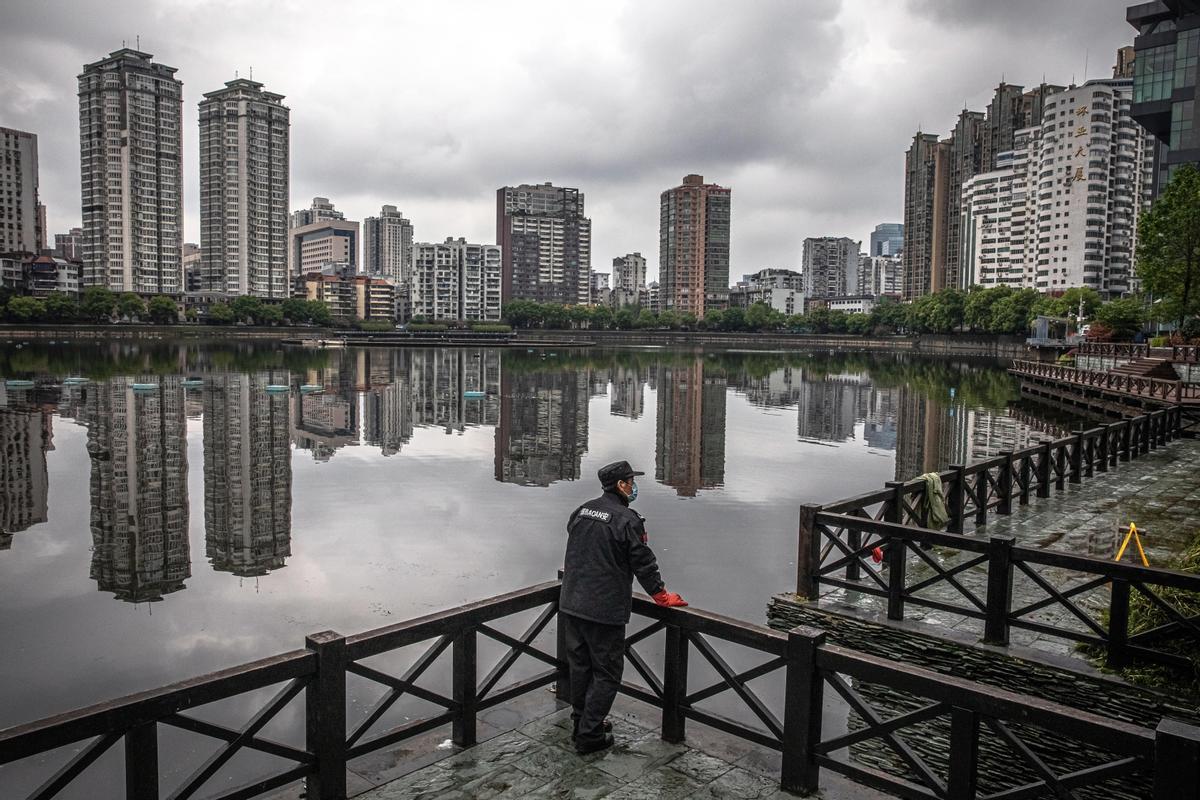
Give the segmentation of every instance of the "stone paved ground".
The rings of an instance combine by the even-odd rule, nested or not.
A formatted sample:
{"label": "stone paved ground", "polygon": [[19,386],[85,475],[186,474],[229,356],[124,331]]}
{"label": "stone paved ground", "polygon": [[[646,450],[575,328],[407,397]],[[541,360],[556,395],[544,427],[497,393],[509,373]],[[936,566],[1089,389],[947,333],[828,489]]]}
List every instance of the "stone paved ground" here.
{"label": "stone paved ground", "polygon": [[[659,734],[658,711],[622,696],[612,714],[616,746],[607,751],[579,757],[571,746],[569,709],[557,710],[478,745],[455,753],[445,752],[441,759],[356,796],[361,800],[482,800],[562,798],[625,800],[692,798],[778,799],[794,797],[779,790],[778,754],[693,724],[689,726],[687,743],[678,745],[663,742]],[[819,797],[829,800],[881,800],[887,796],[824,772]]]}
{"label": "stone paved ground", "polygon": [[[1067,484],[1065,491],[1043,499],[1032,497],[1026,507],[1015,505],[1011,516],[989,515],[987,525],[967,532],[973,536],[1013,535],[1020,545],[1058,550],[1108,559],[1113,558],[1130,521],[1137,523],[1151,566],[1161,565],[1185,547],[1200,530],[1200,440],[1179,440],[1077,485]],[[931,626],[982,634],[981,620],[911,605],[906,607],[906,619],[923,621]],[[1060,655],[1084,658],[1070,641],[1013,628],[1012,643]],[[1059,604],[1028,614],[1027,619],[1083,631],[1087,626]],[[1014,608],[1020,608],[1048,595],[1018,569],[1014,582]],[[1059,591],[1083,584],[1089,576],[1065,570],[1039,567],[1037,572]],[[960,583],[982,600],[986,598],[986,566],[980,565],[956,576]],[[970,603],[955,588],[943,581],[921,591],[918,595],[963,606]],[[1076,601],[1096,620],[1108,603],[1108,590],[1104,587],[1080,594]],[[837,590],[822,595],[875,612],[884,609],[881,599]],[[945,570],[976,555],[946,548],[935,548],[925,553]],[[910,557],[907,582],[912,585],[936,574],[931,567]],[[1122,560],[1134,564],[1138,556],[1132,544]]]}

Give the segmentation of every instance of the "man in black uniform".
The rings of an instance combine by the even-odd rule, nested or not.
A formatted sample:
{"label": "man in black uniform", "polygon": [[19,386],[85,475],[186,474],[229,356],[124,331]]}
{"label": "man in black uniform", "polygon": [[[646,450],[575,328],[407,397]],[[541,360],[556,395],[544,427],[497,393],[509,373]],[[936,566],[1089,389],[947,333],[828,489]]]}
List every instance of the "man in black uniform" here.
{"label": "man in black uniform", "polygon": [[628,506],[637,496],[636,476],[645,474],[633,470],[625,460],[604,466],[597,473],[605,493],[575,510],[570,516],[560,602],[560,624],[564,626],[575,729],[575,746],[579,753],[595,752],[612,745],[611,725],[605,721],[620,686],[624,662],[625,627],[630,618],[632,577],[636,576],[643,589],[661,606],[687,606],[679,595],[667,591],[659,572],[655,557],[648,545],[643,518]]}

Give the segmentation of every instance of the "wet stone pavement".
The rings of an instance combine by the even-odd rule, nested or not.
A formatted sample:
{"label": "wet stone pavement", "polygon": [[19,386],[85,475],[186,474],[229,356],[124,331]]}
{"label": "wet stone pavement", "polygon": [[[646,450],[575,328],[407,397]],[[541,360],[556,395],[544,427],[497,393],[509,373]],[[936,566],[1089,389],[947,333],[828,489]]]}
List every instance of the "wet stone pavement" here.
{"label": "wet stone pavement", "polygon": [[[560,798],[624,800],[691,798],[734,798],[751,800],[795,797],[779,789],[779,754],[696,725],[690,725],[685,745],[663,742],[658,727],[660,711],[624,697],[618,699],[612,717],[616,746],[606,751],[579,757],[572,747],[570,710],[564,707],[465,750],[458,752],[356,796],[360,800],[482,800]],[[822,774],[822,792],[812,796],[833,800],[880,800],[886,796],[826,772]]]}
{"label": "wet stone pavement", "polygon": [[[965,530],[970,537],[1014,536],[1020,546],[1057,550],[1104,559],[1113,559],[1131,522],[1136,523],[1150,566],[1164,566],[1200,532],[1200,440],[1178,440],[1077,484],[1067,484],[1064,491],[1041,499],[1031,496],[1026,507],[1014,503],[1011,516],[989,515],[987,525]],[[931,627],[982,635],[981,620],[909,604],[905,608],[905,620],[920,621]],[[1086,658],[1070,641],[1015,628],[1011,630],[1011,644],[1078,659]],[[1054,603],[1023,618],[1083,632],[1087,625],[1059,603]],[[1014,575],[1013,606],[1017,610],[1048,597],[1045,591],[1018,569]],[[1088,581],[1091,577],[1068,570],[1037,566],[1036,572],[1060,592]],[[839,590],[822,593],[822,599],[836,600],[870,612],[882,612],[886,606],[880,598]],[[968,607],[971,602],[945,580],[918,591],[917,596]],[[1108,587],[1078,593],[1073,599],[1093,620],[1108,606]],[[974,558],[976,554],[937,546],[923,553],[945,570]],[[981,600],[986,599],[986,564],[955,575],[958,581]],[[937,574],[930,566],[911,554],[907,566],[907,583],[912,586]],[[1141,563],[1132,542],[1121,559],[1126,563]]]}

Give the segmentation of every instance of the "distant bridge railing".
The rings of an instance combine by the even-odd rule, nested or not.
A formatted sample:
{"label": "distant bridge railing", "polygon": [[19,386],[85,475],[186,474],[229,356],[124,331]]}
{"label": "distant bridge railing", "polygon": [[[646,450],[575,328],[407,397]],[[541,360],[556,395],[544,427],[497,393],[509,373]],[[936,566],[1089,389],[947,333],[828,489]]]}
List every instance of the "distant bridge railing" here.
{"label": "distant bridge railing", "polygon": [[1148,344],[1134,343],[1083,342],[1078,345],[1077,355],[1131,360],[1153,356],[1164,358],[1179,362],[1189,362],[1194,363],[1200,360],[1200,345],[1177,345],[1161,347],[1152,347]]}
{"label": "distant bridge railing", "polygon": [[[689,720],[781,752],[781,788],[807,794],[817,789],[822,768],[906,797],[962,799],[981,797],[1031,797],[1124,781],[1153,786],[1156,800],[1195,797],[1200,790],[1200,729],[1166,718],[1154,730],[827,644],[819,631],[801,627],[785,633],[697,609],[666,609],[639,595],[634,600],[634,616],[648,624],[628,635],[625,656],[642,683],[626,682],[623,691],[662,710],[662,738],[682,742]],[[0,731],[0,766],[72,745],[76,755],[27,798],[50,798],[87,777],[88,768],[119,741],[124,741],[125,798],[155,800],[161,796],[159,729],[164,724],[226,744],[169,795],[184,799],[206,790],[223,799],[255,797],[303,779],[312,800],[346,797],[346,761],[447,725],[457,745],[475,744],[477,713],[555,682],[561,698],[568,691],[561,631],[553,654],[537,645],[556,616],[561,583],[554,581],[348,638],[329,631],[307,637],[306,648],[159,689]],[[241,728],[221,726],[184,712],[278,684],[283,688]],[[223,772],[231,758],[244,748],[289,760],[290,766],[231,790]],[[264,727],[303,692],[304,745],[290,746],[262,735]],[[351,674],[385,689],[364,718],[348,726],[346,681]],[[948,731],[942,759],[934,760],[909,746],[899,733],[918,735],[933,724]],[[848,732],[823,730],[825,699],[837,695],[862,723]],[[981,751],[1001,745],[1013,754],[1001,787],[985,786],[996,777],[980,775]],[[387,711],[403,698],[416,698],[437,709],[395,726],[379,725]],[[883,687],[919,701],[917,709],[897,715],[874,705],[872,687]],[[371,659],[427,642],[425,652],[398,675]],[[480,675],[476,646],[484,637],[509,648],[485,675]],[[893,770],[854,759],[852,752],[867,745],[894,754],[902,766]],[[734,696],[745,713],[741,720],[717,714],[704,704],[718,695]],[[529,611],[537,613],[522,635],[505,634],[495,622]],[[515,663],[523,656],[550,668],[501,685]],[[781,685],[780,701],[770,705],[751,683],[769,677]],[[731,647],[765,660],[747,669],[734,668],[727,653]],[[696,689],[689,661],[706,663],[717,677]],[[662,634],[659,658],[643,655],[650,640]],[[0,769],[0,796],[16,796]],[[449,654],[450,670],[438,666]]]}
{"label": "distant bridge railing", "polygon": [[1015,360],[1009,372],[1022,376],[1047,379],[1082,387],[1104,390],[1147,400],[1176,404],[1187,401],[1200,400],[1200,384],[1190,384],[1175,380],[1169,380],[1117,373],[1086,370],[1049,363]]}

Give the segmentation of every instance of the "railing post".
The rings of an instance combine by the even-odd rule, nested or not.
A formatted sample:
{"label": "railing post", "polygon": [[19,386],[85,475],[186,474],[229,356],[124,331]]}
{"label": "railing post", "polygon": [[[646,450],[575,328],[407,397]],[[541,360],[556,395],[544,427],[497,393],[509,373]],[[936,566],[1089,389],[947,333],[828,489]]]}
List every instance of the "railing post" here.
{"label": "railing post", "polygon": [[1107,436],[1109,440],[1108,449],[1108,454],[1109,466],[1113,468],[1117,467],[1118,463],[1119,439],[1119,423],[1109,423]]}
{"label": "railing post", "polygon": [[949,768],[946,796],[952,800],[975,800],[978,789],[978,752],[980,721],[980,715],[974,711],[953,706],[951,713]]}
{"label": "railing post", "polygon": [[157,736],[157,723],[152,721],[131,728],[124,735],[126,790],[125,797],[140,800],[156,800],[159,796],[159,766]]}
{"label": "railing post", "polygon": [[[1085,435],[1084,464],[1084,477],[1090,478],[1094,477],[1095,455],[1095,435]],[[1087,433],[1094,433],[1093,430]]]}
{"label": "railing post", "polygon": [[1110,603],[1108,648],[1106,656],[1106,666],[1112,669],[1123,668],[1128,662],[1128,633],[1130,594],[1130,583],[1125,580],[1113,578]]}
{"label": "railing post", "polygon": [[1037,490],[1035,495],[1039,498],[1046,498],[1050,497],[1050,480],[1052,472],[1051,466],[1052,452],[1052,441],[1048,439],[1043,439],[1040,443],[1041,450],[1038,465]]}
{"label": "railing post", "polygon": [[999,500],[996,513],[1002,515],[1011,514],[1012,502],[1013,453],[1010,449],[999,452],[999,457],[1001,461],[1001,470],[998,482],[998,488]]}
{"label": "railing post", "polygon": [[[844,576],[847,580],[858,581],[861,577],[861,569],[862,563],[859,557],[856,556],[848,561],[845,567]],[[862,547],[862,531],[852,528],[847,528],[846,532],[847,546],[852,552],[856,553]]]}
{"label": "railing post", "polygon": [[975,477],[975,500],[976,504],[975,517],[975,526],[978,528],[986,525],[988,510],[989,480],[989,471],[984,468],[976,470]]}
{"label": "railing post", "polygon": [[1122,426],[1121,434],[1120,457],[1120,461],[1127,462],[1131,459],[1131,433],[1132,425],[1131,420],[1127,418],[1120,423]]}
{"label": "railing post", "polygon": [[897,524],[904,524],[903,499],[903,493],[904,481],[888,481],[884,484],[891,492],[891,498],[884,517],[884,521]]}
{"label": "railing post", "polygon": [[1084,443],[1083,430],[1072,431],[1074,438],[1074,446],[1071,451],[1070,456],[1070,468],[1068,479],[1070,483],[1077,484],[1081,482],[1082,476],[1082,463]]}
{"label": "railing post", "polygon": [[815,518],[822,508],[819,504],[808,503],[801,506],[800,511],[797,553],[797,583],[796,594],[808,600],[815,600],[819,593],[819,581],[821,545],[820,534]]}
{"label": "railing post", "polygon": [[1151,412],[1148,417],[1148,442],[1150,450],[1156,450],[1159,445],[1159,437],[1158,433],[1159,425],[1159,415],[1155,412]]}
{"label": "railing post", "polygon": [[345,637],[333,631],[326,631],[306,636],[305,646],[316,654],[316,673],[305,689],[306,717],[306,739],[308,750],[316,757],[316,771],[307,780],[306,796],[312,800],[333,800],[346,797],[346,662]]}
{"label": "railing post", "polygon": [[1031,457],[1028,453],[1020,457],[1018,488],[1018,501],[1021,506],[1028,505],[1030,496],[1029,489],[1032,474]]}
{"label": "railing post", "polygon": [[888,568],[888,587],[887,610],[888,618],[894,620],[903,620],[905,602],[904,595],[906,578],[907,544],[903,538],[892,537],[885,552]]}
{"label": "railing post", "polygon": [[954,473],[949,498],[949,511],[948,532],[961,534],[964,528],[963,519],[964,515],[966,492],[966,484],[965,465],[955,464],[949,467]]}
{"label": "railing post", "polygon": [[1200,800],[1200,728],[1178,720],[1162,718],[1155,731],[1154,760],[1154,800]]}
{"label": "railing post", "polygon": [[463,747],[473,746],[477,740],[477,728],[476,724],[478,673],[477,668],[477,636],[475,628],[465,628],[455,635],[452,644],[452,675],[453,697],[457,707],[457,711],[452,723],[452,741],[457,745]]}
{"label": "railing post", "polygon": [[1159,446],[1165,446],[1168,442],[1168,411],[1164,408],[1159,415],[1158,434],[1159,432]]}
{"label": "railing post", "polygon": [[1099,447],[1096,456],[1096,468],[1099,472],[1103,473],[1108,471],[1109,457],[1109,451],[1110,425],[1105,425],[1100,428]]}
{"label": "railing post", "polygon": [[684,706],[687,693],[688,651],[689,644],[686,633],[679,627],[668,623],[666,628],[664,676],[663,685],[662,740],[673,743],[679,743],[684,740],[686,717]]}
{"label": "railing post", "polygon": [[[556,599],[556,645],[555,658],[559,662],[558,671],[558,676],[555,683],[555,694],[560,702],[570,702],[570,672],[568,665],[566,635],[566,629],[563,623],[562,613],[557,610],[558,599]],[[564,570],[560,569],[557,574],[558,580],[563,580]]]}
{"label": "railing post", "polygon": [[819,783],[819,768],[815,756],[815,749],[821,740],[822,728],[824,679],[817,664],[817,652],[825,644],[826,633],[817,629],[801,626],[789,630],[786,655],[785,686],[781,774],[781,788],[785,791],[807,795],[817,791]]}
{"label": "railing post", "polygon": [[999,645],[1007,645],[1009,641],[1009,618],[1011,611],[1014,569],[1012,559],[1012,550],[1016,541],[1014,536],[991,536],[989,541],[988,556],[986,612],[984,638],[986,642]]}
{"label": "railing post", "polygon": [[1059,492],[1064,491],[1067,472],[1067,459],[1068,447],[1065,443],[1055,449],[1056,471],[1055,490]]}
{"label": "railing post", "polygon": [[1145,455],[1149,453],[1150,449],[1150,432],[1149,417],[1145,415],[1138,417],[1141,421],[1140,455]]}

